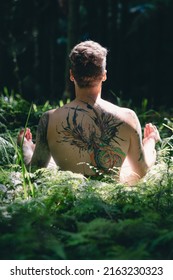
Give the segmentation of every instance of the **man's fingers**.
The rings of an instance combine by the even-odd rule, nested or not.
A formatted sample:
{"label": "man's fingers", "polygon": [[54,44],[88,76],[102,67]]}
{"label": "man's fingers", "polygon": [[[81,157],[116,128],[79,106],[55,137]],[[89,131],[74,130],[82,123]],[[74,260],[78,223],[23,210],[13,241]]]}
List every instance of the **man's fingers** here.
{"label": "man's fingers", "polygon": [[161,141],[161,139],[159,133],[159,132],[156,126],[150,123],[149,123],[145,125],[144,132],[144,138],[154,138],[156,143],[159,141]]}
{"label": "man's fingers", "polygon": [[148,137],[147,136],[147,128],[145,126],[144,131],[144,138]]}
{"label": "man's fingers", "polygon": [[27,128],[25,134],[25,136],[28,141],[31,140],[32,140],[32,134],[29,128]]}
{"label": "man's fingers", "polygon": [[151,131],[150,130],[150,124],[146,124],[144,130],[144,136],[145,138],[149,136],[147,135],[149,135]]}
{"label": "man's fingers", "polygon": [[21,129],[21,131],[20,131],[18,136],[17,141],[19,144],[23,141],[23,138],[28,141],[32,140],[32,134],[29,128],[25,128],[27,129]]}

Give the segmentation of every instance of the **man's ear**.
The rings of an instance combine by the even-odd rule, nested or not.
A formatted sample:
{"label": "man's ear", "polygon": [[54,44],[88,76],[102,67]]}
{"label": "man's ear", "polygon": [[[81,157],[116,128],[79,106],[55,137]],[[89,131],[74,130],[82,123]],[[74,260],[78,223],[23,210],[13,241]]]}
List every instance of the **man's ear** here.
{"label": "man's ear", "polygon": [[74,77],[72,73],[72,70],[70,68],[70,79],[73,83],[74,80]]}
{"label": "man's ear", "polygon": [[104,73],[102,81],[104,81],[102,82],[106,81],[107,77],[107,70],[105,70],[105,73]]}

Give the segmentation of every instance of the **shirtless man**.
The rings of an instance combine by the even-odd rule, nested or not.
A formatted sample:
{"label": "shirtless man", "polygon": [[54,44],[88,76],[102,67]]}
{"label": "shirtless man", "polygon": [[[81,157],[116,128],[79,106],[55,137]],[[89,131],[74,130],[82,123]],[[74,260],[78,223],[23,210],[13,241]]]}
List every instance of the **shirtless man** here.
{"label": "shirtless man", "polygon": [[151,166],[155,164],[156,158],[155,144],[160,140],[159,132],[155,126],[151,124],[146,124],[144,131],[144,137],[142,141],[141,127],[135,112],[129,109],[120,107],[106,101],[101,98],[102,82],[106,81],[106,62],[107,50],[97,43],[92,41],[85,41],[75,46],[72,50],[69,57],[71,62],[70,79],[74,83],[76,96],[74,100],[60,108],[48,111],[40,119],[37,131],[36,144],[33,144],[30,129],[26,129],[25,134],[22,130],[18,137],[18,143],[23,144],[23,151],[25,164],[38,168],[47,167],[51,157],[52,156],[56,164],[63,170],[68,170],[88,176],[97,175],[97,172],[108,174],[117,168],[120,170],[119,177],[121,182],[130,184],[134,183],[145,175]]}

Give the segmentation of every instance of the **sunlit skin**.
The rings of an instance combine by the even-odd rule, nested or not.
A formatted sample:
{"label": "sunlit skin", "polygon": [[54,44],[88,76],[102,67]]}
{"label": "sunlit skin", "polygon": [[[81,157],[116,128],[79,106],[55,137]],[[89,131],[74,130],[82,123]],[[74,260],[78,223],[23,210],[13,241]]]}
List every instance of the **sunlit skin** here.
{"label": "sunlit skin", "polygon": [[127,108],[123,108],[106,101],[101,98],[102,84],[107,78],[106,69],[101,77],[95,80],[93,85],[88,87],[79,87],[71,69],[70,69],[70,80],[74,83],[75,91],[75,99],[69,103],[60,108],[48,111],[41,118],[38,125],[36,140],[36,145],[32,140],[32,134],[29,128],[27,128],[24,136],[24,129],[18,134],[18,144],[23,144],[23,154],[26,165],[30,165],[34,169],[45,167],[49,165],[50,159],[53,159],[55,163],[62,170],[68,170],[88,176],[97,176],[98,172],[104,174],[112,174],[113,169],[119,170],[115,178],[121,182],[129,185],[133,185],[146,174],[150,167],[154,165],[156,161],[156,154],[155,145],[160,139],[159,133],[156,127],[150,123],[146,124],[144,130],[144,137],[142,138],[141,126],[137,116],[134,111]]}

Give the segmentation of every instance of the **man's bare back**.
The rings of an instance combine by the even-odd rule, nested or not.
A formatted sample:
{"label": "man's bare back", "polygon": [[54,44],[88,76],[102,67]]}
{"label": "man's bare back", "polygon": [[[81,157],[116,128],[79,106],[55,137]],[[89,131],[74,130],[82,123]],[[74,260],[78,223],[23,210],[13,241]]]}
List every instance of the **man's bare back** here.
{"label": "man's bare back", "polygon": [[96,174],[94,170],[96,168],[99,172],[108,173],[115,167],[120,167],[122,164],[128,151],[130,138],[129,140],[125,136],[129,128],[121,117],[117,106],[113,106],[109,103],[100,99],[99,102],[92,104],[87,103],[83,101],[75,100],[61,108],[49,112],[48,137],[48,143],[51,154],[59,167],[64,170],[70,170],[74,172],[79,172],[85,175],[92,175]]}

